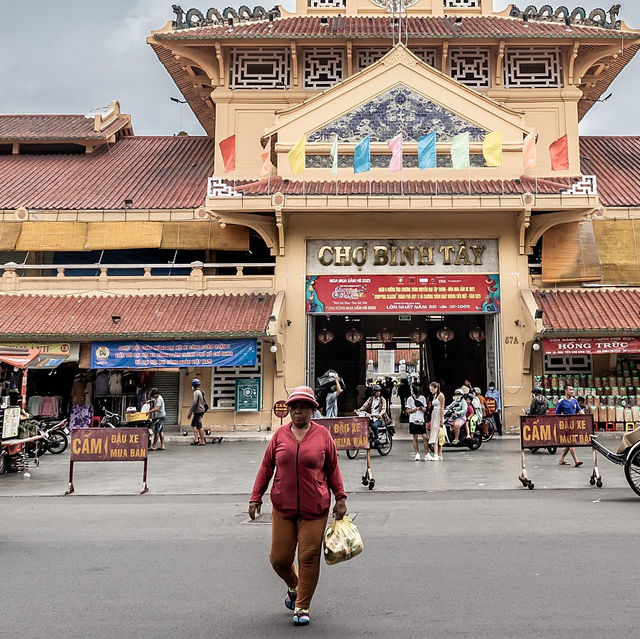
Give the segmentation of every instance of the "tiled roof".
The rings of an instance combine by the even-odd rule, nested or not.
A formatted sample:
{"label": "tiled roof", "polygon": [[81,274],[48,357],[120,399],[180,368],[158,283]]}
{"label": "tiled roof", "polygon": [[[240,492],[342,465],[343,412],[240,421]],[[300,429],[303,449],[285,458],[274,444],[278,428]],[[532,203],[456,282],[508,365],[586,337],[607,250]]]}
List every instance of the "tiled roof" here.
{"label": "tiled roof", "polygon": [[[277,17],[272,24],[268,20],[251,22],[237,22],[230,28],[227,24],[174,30],[166,33],[154,33],[154,39],[161,40],[239,39],[316,38],[328,39],[337,38],[392,38],[392,17],[377,17],[355,16],[345,17],[335,16],[324,18],[316,16]],[[591,38],[638,39],[638,34],[596,27],[572,25],[570,34],[564,24],[555,22],[527,21],[503,17],[487,16],[464,17],[458,22],[453,18],[442,16],[421,17],[415,16],[407,20],[407,32],[409,39],[420,38],[448,39],[469,38],[496,38],[500,39],[519,38]]]}
{"label": "tiled roof", "polygon": [[[0,339],[113,339],[128,338],[145,339],[206,338],[218,336],[265,336],[275,298],[274,294],[222,295],[72,296],[24,295],[7,294],[0,296]],[[117,324],[112,321],[112,316],[121,316]]]}
{"label": "tiled roof", "polygon": [[543,310],[543,322],[546,333],[580,332],[599,333],[609,333],[640,332],[640,289],[598,289],[576,291],[572,290],[535,292],[534,298],[539,309]]}
{"label": "tiled roof", "polygon": [[82,115],[0,115],[0,141],[29,141],[33,142],[47,140],[65,141],[88,140],[105,140],[125,127],[130,126],[129,117],[119,117],[99,131],[94,131],[94,118],[87,118]]}
{"label": "tiled roof", "polygon": [[[442,180],[437,182],[430,180],[419,180],[391,181],[373,180],[371,184],[367,181],[337,181],[337,195],[374,195],[381,196],[394,195],[435,195],[437,190],[438,195],[469,195],[469,180]],[[236,191],[248,196],[266,195],[280,192],[286,195],[336,195],[336,181],[298,181],[284,180],[280,177],[275,177],[269,181],[265,180],[236,185]],[[504,188],[501,180],[471,180],[471,195],[514,195],[537,191],[535,180],[524,175],[518,180],[504,180]],[[568,189],[567,182],[557,182],[547,179],[538,179],[537,194],[556,194]]]}
{"label": "tiled roof", "polygon": [[63,209],[67,210],[88,209],[125,209],[124,199],[132,200],[129,208],[146,209],[197,208],[205,202],[207,179],[212,173],[215,144],[213,139],[205,137],[183,137],[179,136],[157,137],[131,136],[122,138],[108,148],[104,147],[90,154],[68,155],[0,155],[0,209],[15,209],[23,206],[29,209]]}
{"label": "tiled roof", "polygon": [[598,179],[598,192],[602,205],[608,207],[635,207],[640,206],[640,137],[581,137],[580,142],[581,166],[583,173],[596,175]]}

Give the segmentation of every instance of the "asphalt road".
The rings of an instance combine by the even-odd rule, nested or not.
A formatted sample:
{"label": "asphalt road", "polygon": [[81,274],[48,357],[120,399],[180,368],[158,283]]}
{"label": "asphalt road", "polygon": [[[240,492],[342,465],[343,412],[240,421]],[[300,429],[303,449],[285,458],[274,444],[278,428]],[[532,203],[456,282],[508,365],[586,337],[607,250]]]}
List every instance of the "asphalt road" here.
{"label": "asphalt road", "polygon": [[349,638],[478,637],[524,638],[638,636],[640,567],[637,556],[639,502],[629,488],[601,490],[524,490],[358,493],[348,499],[364,539],[365,553],[348,563],[323,568],[309,628],[294,628],[283,604],[284,588],[268,566],[269,527],[261,522],[247,522],[246,495],[161,495],[84,497],[0,497],[0,637],[65,638],[260,638],[301,636]]}

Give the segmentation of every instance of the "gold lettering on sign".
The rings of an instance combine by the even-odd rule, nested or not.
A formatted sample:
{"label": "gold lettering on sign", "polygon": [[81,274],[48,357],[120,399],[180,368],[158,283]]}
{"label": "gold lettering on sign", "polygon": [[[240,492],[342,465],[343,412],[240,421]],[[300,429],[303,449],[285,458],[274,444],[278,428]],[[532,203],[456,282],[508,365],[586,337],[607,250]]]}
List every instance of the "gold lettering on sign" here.
{"label": "gold lettering on sign", "polygon": [[388,251],[387,247],[383,246],[373,246],[374,256],[374,266],[382,266],[387,265],[388,261]]}
{"label": "gold lettering on sign", "polygon": [[420,260],[418,262],[418,266],[430,265],[434,265],[434,247],[431,245],[427,246],[423,246],[419,247],[420,256]]}
{"label": "gold lettering on sign", "polygon": [[[389,265],[392,266],[398,266],[397,255],[400,249],[396,246],[391,245],[389,248],[389,256],[390,254]],[[400,264],[401,266],[405,265],[401,260]]]}
{"label": "gold lettering on sign", "polygon": [[466,246],[465,242],[459,242],[459,246],[456,259],[454,263],[456,265],[463,265],[468,266],[472,264],[472,263],[467,252]]}
{"label": "gold lettering on sign", "polygon": [[[320,263],[324,266],[330,266],[333,262],[333,251],[332,247],[328,246],[322,246],[318,252],[318,259]],[[327,258],[326,256],[327,251],[331,255]]]}
{"label": "gold lettering on sign", "polygon": [[483,255],[486,249],[486,245],[471,245],[471,250],[473,251],[475,258],[474,265],[483,265]]}
{"label": "gold lettering on sign", "polygon": [[443,265],[451,265],[451,252],[456,248],[452,245],[441,245],[438,252],[443,253],[444,257]]}
{"label": "gold lettering on sign", "polygon": [[335,252],[335,261],[336,265],[343,266],[351,266],[351,246],[338,246],[334,248]]}
{"label": "gold lettering on sign", "polygon": [[353,263],[359,268],[362,268],[366,262],[367,258],[367,245],[360,245],[362,246],[357,246],[353,249],[352,258]]}

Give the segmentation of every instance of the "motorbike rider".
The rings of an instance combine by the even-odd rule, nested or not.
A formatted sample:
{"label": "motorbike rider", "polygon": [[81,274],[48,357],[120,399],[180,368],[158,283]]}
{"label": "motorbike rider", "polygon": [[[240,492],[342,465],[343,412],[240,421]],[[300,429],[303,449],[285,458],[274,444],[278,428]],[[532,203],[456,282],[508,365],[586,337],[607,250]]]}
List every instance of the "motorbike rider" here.
{"label": "motorbike rider", "polygon": [[383,417],[387,411],[387,404],[385,399],[382,395],[382,387],[378,384],[374,384],[372,388],[372,394],[358,410],[354,411],[357,415],[360,412],[367,412],[370,416],[370,426],[373,433],[374,439],[373,445],[376,446],[380,444],[379,435],[379,429],[383,422]]}
{"label": "motorbike rider", "polygon": [[452,412],[454,420],[453,424],[454,436],[453,444],[455,445],[459,443],[459,436],[461,428],[465,426],[468,406],[467,403],[463,397],[463,392],[461,388],[454,390],[453,401],[445,409]]}
{"label": "motorbike rider", "polygon": [[533,416],[537,416],[546,415],[548,410],[548,403],[546,398],[544,394],[544,390],[539,387],[534,387],[532,390],[532,394],[533,396],[531,404],[528,411],[528,415]]}

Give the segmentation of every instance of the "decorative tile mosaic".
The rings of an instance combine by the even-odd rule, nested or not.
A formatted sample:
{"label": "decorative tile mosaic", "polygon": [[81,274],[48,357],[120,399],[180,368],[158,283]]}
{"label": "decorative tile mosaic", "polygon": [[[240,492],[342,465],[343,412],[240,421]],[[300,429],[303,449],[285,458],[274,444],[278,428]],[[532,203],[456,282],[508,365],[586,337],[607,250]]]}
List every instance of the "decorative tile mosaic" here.
{"label": "decorative tile mosaic", "polygon": [[371,142],[385,142],[402,130],[405,140],[415,140],[431,131],[436,131],[439,141],[446,142],[461,133],[469,132],[472,141],[481,141],[487,132],[404,85],[398,85],[346,114],[329,124],[308,135],[308,142],[329,141],[335,134],[343,142],[358,142],[367,135],[371,136]]}
{"label": "decorative tile mosaic", "polygon": [[[306,168],[331,168],[331,157],[328,155],[312,155],[306,154]],[[384,168],[388,167],[390,159],[390,154],[381,154],[377,155],[371,154],[371,166],[374,168]],[[353,154],[339,154],[338,159],[338,168],[349,168],[353,167]],[[415,154],[403,154],[403,167],[408,168],[418,168],[418,156]],[[440,154],[437,156],[438,168],[452,168],[451,159],[450,154]],[[470,155],[472,167],[485,167],[486,165],[483,155]]]}

